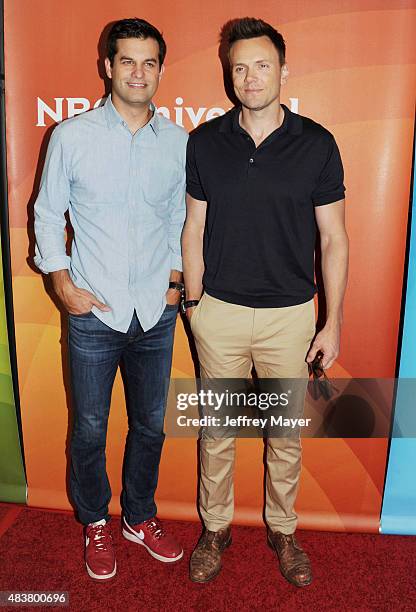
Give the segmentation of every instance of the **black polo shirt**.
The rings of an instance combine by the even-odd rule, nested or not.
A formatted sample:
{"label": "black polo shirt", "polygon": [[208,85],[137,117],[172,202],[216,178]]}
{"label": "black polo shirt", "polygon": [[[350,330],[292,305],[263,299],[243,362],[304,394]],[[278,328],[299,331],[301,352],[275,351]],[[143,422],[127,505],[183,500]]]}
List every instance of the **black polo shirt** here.
{"label": "black polo shirt", "polygon": [[224,115],[200,126],[190,134],[187,153],[187,191],[193,198],[208,202],[204,241],[205,271],[203,281],[205,291],[212,296],[227,302],[253,307],[286,307],[306,302],[312,298],[316,290],[314,282],[314,252],[316,233],[314,207],[335,202],[344,198],[343,169],[337,145],[332,135],[325,128],[311,120],[291,112],[287,107],[282,105],[285,113],[282,125],[265,139],[257,149],[250,135],[239,125],[240,108],[235,108]]}

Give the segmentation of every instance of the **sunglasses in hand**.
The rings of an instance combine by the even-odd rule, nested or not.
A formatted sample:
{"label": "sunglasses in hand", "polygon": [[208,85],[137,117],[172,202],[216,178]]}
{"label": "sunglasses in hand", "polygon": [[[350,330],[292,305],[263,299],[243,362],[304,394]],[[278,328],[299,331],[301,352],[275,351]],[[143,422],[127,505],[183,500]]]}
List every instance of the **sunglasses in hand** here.
{"label": "sunglasses in hand", "polygon": [[318,352],[312,362],[308,364],[309,373],[313,378],[313,384],[309,386],[313,399],[317,400],[322,396],[327,401],[331,399],[338,391],[338,390],[328,378],[323,367],[323,358],[324,356],[322,352]]}

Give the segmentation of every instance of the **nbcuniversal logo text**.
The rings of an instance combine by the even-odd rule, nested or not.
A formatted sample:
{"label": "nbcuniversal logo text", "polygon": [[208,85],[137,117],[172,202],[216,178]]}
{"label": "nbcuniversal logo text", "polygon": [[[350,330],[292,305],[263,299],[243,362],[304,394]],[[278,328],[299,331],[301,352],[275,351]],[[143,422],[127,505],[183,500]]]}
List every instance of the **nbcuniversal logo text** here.
{"label": "nbcuniversal logo text", "polygon": [[[52,121],[58,122],[97,107],[101,105],[105,102],[105,98],[101,98],[94,102],[82,97],[55,97],[52,102],[47,102],[38,97],[37,100],[37,121],[36,126],[40,127],[44,127]],[[183,106],[185,100],[181,97],[177,97],[173,108],[163,106],[157,107],[157,112],[170,119],[180,126],[184,127],[184,120],[188,119],[194,128],[202,121],[207,121],[224,114],[229,109],[224,109],[220,107],[213,107],[209,108],[203,107],[195,108],[188,106]],[[289,98],[291,112],[298,113],[299,98]]]}

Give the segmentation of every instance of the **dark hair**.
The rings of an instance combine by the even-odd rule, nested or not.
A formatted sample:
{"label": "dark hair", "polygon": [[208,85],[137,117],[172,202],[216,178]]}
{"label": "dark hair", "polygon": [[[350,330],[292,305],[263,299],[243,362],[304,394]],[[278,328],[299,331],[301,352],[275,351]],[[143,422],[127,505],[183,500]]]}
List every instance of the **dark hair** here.
{"label": "dark hair", "polygon": [[112,66],[117,50],[117,39],[135,38],[142,39],[152,38],[158,42],[159,48],[159,68],[163,64],[166,54],[166,44],[161,33],[152,25],[143,19],[133,18],[118,21],[113,25],[109,33],[107,41],[107,56]]}
{"label": "dark hair", "polygon": [[239,40],[261,37],[262,36],[267,36],[274,45],[278,53],[281,66],[285,63],[285,57],[286,47],[285,42],[281,34],[271,25],[260,19],[246,17],[234,20],[229,24],[228,35],[228,48],[231,49],[232,45]]}

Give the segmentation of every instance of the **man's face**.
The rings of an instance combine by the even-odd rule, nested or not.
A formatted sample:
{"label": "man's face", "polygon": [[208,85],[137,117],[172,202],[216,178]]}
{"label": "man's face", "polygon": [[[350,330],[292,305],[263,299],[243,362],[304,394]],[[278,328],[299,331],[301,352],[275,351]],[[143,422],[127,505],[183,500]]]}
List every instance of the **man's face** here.
{"label": "man's face", "polygon": [[159,47],[158,42],[152,38],[143,39],[133,38],[117,39],[117,51],[111,67],[108,57],[105,61],[105,65],[107,76],[112,79],[112,97],[113,101],[131,106],[147,106],[157,90],[162,72],[158,59]]}
{"label": "man's face", "polygon": [[267,35],[255,38],[240,40],[233,44],[229,54],[233,84],[235,93],[242,105],[251,110],[260,110],[267,107],[280,98],[280,86],[287,79],[287,65],[281,66],[277,49]]}

